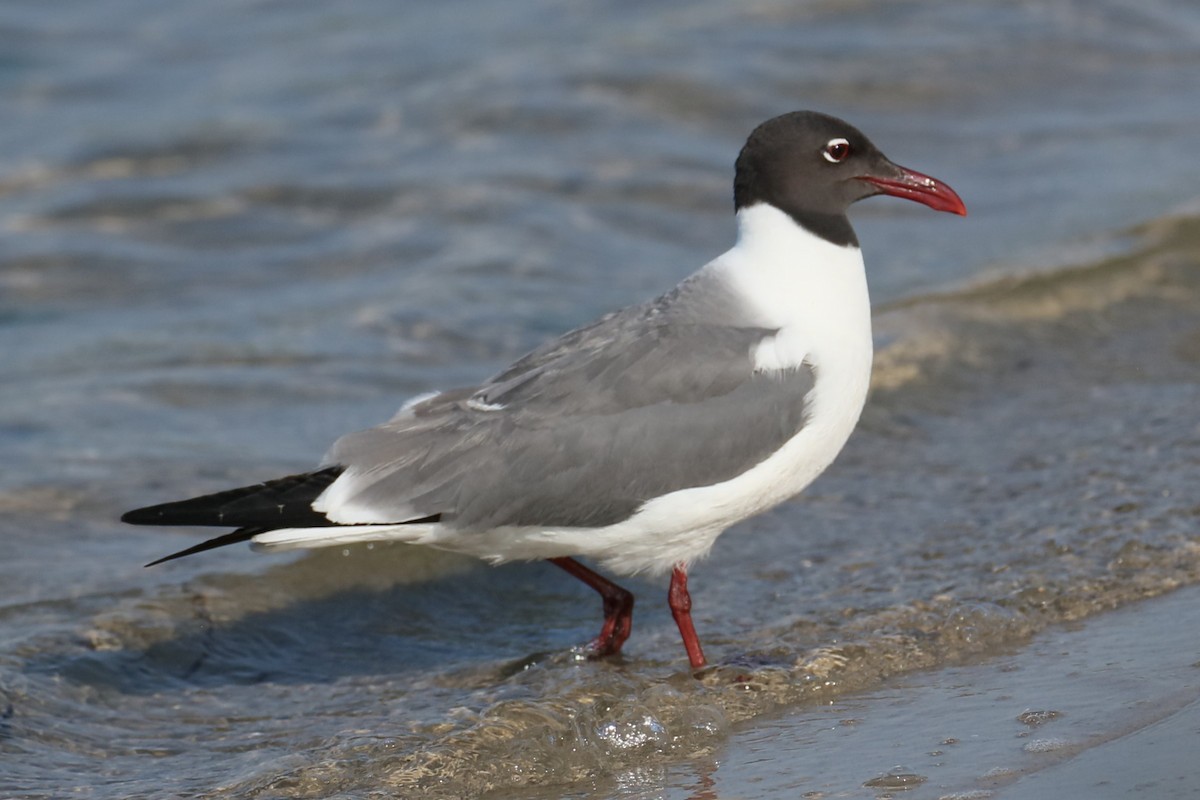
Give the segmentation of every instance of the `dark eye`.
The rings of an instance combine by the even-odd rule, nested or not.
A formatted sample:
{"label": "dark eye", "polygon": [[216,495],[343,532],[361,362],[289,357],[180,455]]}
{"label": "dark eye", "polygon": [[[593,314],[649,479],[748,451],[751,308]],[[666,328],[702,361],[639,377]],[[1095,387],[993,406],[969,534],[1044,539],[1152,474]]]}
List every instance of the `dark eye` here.
{"label": "dark eye", "polygon": [[843,138],[837,138],[831,140],[826,144],[822,154],[826,160],[832,163],[839,163],[843,161],[850,155],[851,149],[848,141]]}

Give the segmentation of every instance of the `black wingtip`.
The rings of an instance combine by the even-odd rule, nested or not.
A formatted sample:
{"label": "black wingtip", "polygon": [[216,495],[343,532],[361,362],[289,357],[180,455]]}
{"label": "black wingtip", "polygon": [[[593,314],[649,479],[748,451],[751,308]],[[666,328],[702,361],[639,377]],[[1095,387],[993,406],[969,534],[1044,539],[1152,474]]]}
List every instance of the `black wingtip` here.
{"label": "black wingtip", "polygon": [[126,512],[120,516],[120,521],[124,523],[139,525],[154,524],[158,518],[157,514],[147,513],[152,511],[154,507],[145,507]]}
{"label": "black wingtip", "polygon": [[149,568],[190,554],[190,550],[185,550],[158,559],[147,563],[143,565],[143,568]]}
{"label": "black wingtip", "polygon": [[149,567],[209,550],[250,540],[254,536],[267,529],[259,527],[241,528],[230,533],[210,539],[193,546],[166,556],[145,564],[144,569]]}
{"label": "black wingtip", "polygon": [[128,511],[120,517],[123,523],[138,525],[179,525],[228,527],[270,525],[278,527],[317,527],[330,524],[328,519],[312,509],[312,502],[344,471],[342,466],[331,466],[314,472],[297,474],[265,482],[183,500],[149,506]]}

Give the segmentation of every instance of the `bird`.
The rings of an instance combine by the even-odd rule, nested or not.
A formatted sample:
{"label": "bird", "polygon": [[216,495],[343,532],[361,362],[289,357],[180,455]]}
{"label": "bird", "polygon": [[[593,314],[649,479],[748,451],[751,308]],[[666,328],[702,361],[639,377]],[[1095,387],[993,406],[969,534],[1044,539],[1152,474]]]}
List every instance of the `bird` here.
{"label": "bird", "polygon": [[946,183],[891,162],[861,131],[839,118],[813,111],[794,111],[765,121],[752,131],[736,159],[733,195],[737,231],[734,246],[655,299],[616,311],[543,344],[479,385],[415,396],[384,424],[338,438],[315,470],[217,493],[128,511],[121,520],[137,525],[233,527],[237,529],[151,562],[148,566],[242,541],[263,552],[367,542],[402,542],[466,554],[493,563],[545,560],[592,587],[602,598],[604,624],[584,652],[594,659],[618,654],[631,634],[634,595],[603,574],[670,576],[667,600],[693,672],[708,665],[692,619],[688,572],[727,528],[799,494],[834,461],[856,425],[867,397],[873,354],[870,303],[862,254],[846,211],[854,202],[880,194],[916,201],[938,211],[966,216],[966,205]]}

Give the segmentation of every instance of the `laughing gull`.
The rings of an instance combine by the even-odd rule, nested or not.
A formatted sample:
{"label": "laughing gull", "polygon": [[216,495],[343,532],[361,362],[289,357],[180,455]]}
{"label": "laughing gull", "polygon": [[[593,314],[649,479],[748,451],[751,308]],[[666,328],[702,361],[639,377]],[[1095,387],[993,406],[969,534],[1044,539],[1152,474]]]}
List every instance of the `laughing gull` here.
{"label": "laughing gull", "polygon": [[882,193],[965,216],[965,204],[946,184],[890,162],[857,128],[825,114],[802,110],[771,119],[754,129],[737,159],[734,185],[737,237],[734,247],[658,298],[602,317],[541,346],[480,385],[414,398],[387,423],[337,439],[318,470],[215,494],[129,511],[122,521],[150,525],[237,526],[236,530],[160,559],[154,564],[245,540],[258,550],[281,550],[391,540],[478,556],[492,563],[546,559],[596,590],[603,598],[604,624],[588,651],[596,657],[618,653],[631,632],[634,595],[576,560],[580,555],[619,575],[671,573],[668,601],[693,669],[707,664],[691,620],[686,571],[728,527],[798,494],[833,461],[858,421],[867,394],[872,358],[870,309],[863,260],[846,212],[853,202]]}

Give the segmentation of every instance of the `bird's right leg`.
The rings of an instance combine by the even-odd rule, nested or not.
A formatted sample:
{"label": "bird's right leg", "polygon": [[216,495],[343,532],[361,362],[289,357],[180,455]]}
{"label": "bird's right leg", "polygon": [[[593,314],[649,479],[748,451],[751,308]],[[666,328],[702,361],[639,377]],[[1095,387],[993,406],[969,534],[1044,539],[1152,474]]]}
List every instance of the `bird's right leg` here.
{"label": "bird's right leg", "polygon": [[681,635],[691,666],[695,670],[706,666],[707,662],[693,624],[691,616],[692,603],[687,583],[687,572],[685,564],[677,564],[674,568],[669,588],[668,603]]}
{"label": "bird's right leg", "polygon": [[617,654],[631,633],[634,598],[632,593],[593,571],[574,559],[567,557],[551,558],[549,561],[583,582],[598,592],[602,596],[605,619],[600,634],[589,645],[591,657],[596,658]]}

